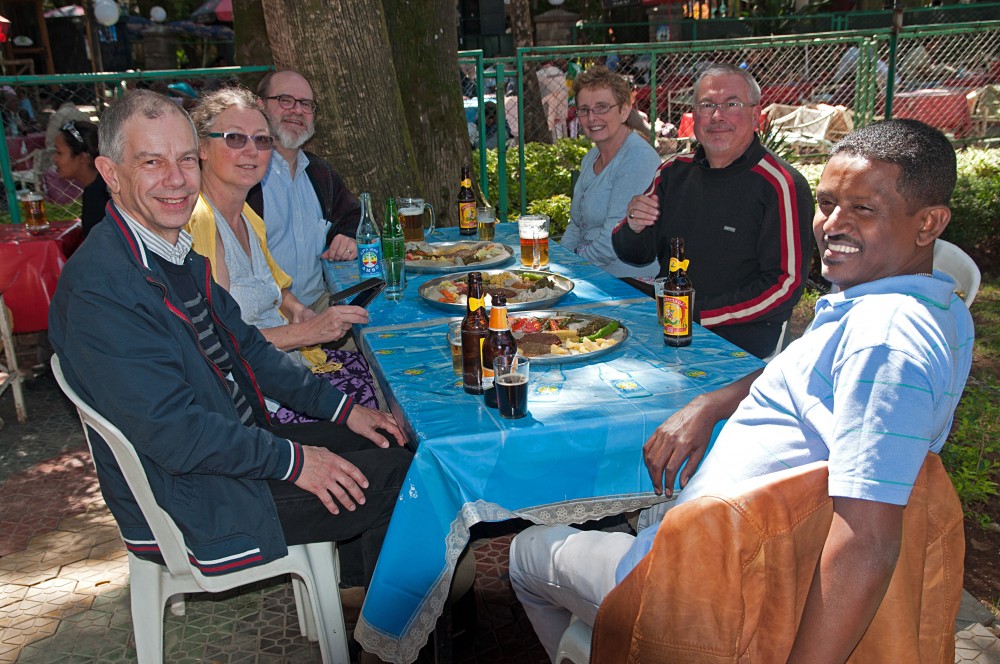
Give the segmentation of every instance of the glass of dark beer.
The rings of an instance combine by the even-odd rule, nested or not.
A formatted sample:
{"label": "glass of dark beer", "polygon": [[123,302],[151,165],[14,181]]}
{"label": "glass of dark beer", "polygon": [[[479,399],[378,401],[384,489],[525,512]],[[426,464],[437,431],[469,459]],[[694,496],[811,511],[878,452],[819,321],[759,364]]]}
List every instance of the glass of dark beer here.
{"label": "glass of dark beer", "polygon": [[530,363],[529,359],[518,355],[495,357],[494,362],[494,381],[496,389],[499,414],[505,419],[517,419],[525,417],[528,413],[527,406],[528,386]]}

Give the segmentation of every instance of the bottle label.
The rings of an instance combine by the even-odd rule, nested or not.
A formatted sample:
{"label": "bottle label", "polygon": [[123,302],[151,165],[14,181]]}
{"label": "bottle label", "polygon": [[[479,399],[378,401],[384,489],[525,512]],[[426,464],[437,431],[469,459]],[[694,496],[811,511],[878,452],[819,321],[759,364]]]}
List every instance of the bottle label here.
{"label": "bottle label", "polygon": [[675,272],[679,270],[687,270],[688,268],[690,258],[683,261],[678,260],[676,257],[671,257],[669,264],[669,272]]}
{"label": "bottle label", "polygon": [[686,295],[679,296],[671,295],[664,295],[662,299],[662,316],[661,320],[664,335],[683,337],[691,333],[690,312],[690,298]]}
{"label": "bottle label", "polygon": [[472,312],[476,311],[484,306],[484,298],[468,298],[469,306],[469,311]]}
{"label": "bottle label", "polygon": [[460,229],[477,229],[478,225],[476,207],[475,202],[459,202],[459,213]]}
{"label": "bottle label", "polygon": [[359,273],[362,280],[373,277],[381,277],[382,273],[381,256],[381,248],[379,243],[358,243],[357,247],[358,251]]}
{"label": "bottle label", "polygon": [[472,184],[470,179],[468,178],[462,180],[460,186],[464,188],[471,188]]}

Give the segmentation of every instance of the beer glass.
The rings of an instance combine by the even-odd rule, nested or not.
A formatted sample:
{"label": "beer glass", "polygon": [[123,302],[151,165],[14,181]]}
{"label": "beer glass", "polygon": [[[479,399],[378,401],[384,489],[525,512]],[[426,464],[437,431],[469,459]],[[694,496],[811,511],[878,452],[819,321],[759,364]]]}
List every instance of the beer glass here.
{"label": "beer glass", "polygon": [[25,224],[26,230],[30,233],[41,233],[47,231],[49,227],[44,207],[44,200],[42,195],[34,192],[22,192],[17,196],[20,202],[22,219]]}
{"label": "beer glass", "polygon": [[495,234],[495,208],[488,206],[478,206],[477,211],[478,236],[481,241],[490,241],[494,240]]}
{"label": "beer glass", "polygon": [[[432,234],[435,228],[436,216],[433,207],[422,198],[412,197],[397,197],[397,212],[403,230],[405,242],[423,242],[426,236]],[[425,209],[430,211],[431,220],[429,228],[425,231],[423,222]]]}
{"label": "beer glass", "polygon": [[494,358],[494,384],[496,388],[499,415],[506,419],[517,419],[525,417],[528,413],[527,404],[530,360],[524,356],[503,356]]}
{"label": "beer glass", "polygon": [[521,265],[535,269],[547,269],[549,261],[549,218],[542,214],[530,214],[521,216],[518,220],[518,227],[520,242]]}
{"label": "beer glass", "polygon": [[463,367],[461,331],[461,320],[455,321],[449,323],[447,335],[452,357],[453,371],[456,376],[461,376]]}

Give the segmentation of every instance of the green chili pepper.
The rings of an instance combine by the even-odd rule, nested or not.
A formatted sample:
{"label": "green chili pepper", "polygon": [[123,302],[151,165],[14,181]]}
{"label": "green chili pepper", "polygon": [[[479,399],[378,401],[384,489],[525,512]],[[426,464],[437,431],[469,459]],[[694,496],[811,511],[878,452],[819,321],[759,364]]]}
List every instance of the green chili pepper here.
{"label": "green chili pepper", "polygon": [[611,321],[595,333],[584,337],[592,341],[593,341],[599,338],[606,338],[618,329],[619,325],[618,321]]}

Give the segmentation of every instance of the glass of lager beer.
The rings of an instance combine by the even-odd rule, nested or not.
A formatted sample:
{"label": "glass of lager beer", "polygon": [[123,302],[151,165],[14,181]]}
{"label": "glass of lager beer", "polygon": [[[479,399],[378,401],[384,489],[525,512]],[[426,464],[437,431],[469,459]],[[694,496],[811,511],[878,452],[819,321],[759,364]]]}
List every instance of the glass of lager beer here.
{"label": "glass of lager beer", "polygon": [[542,214],[529,214],[521,216],[518,220],[518,227],[520,242],[521,263],[525,267],[536,269],[547,269],[549,261],[549,217]]}
{"label": "glass of lager beer", "polygon": [[49,227],[44,207],[44,200],[42,195],[34,192],[23,192],[18,195],[20,203],[22,220],[25,224],[26,230],[30,233],[41,233],[47,231]]}
{"label": "glass of lager beer", "polygon": [[494,240],[495,234],[495,208],[488,206],[478,206],[477,211],[478,235],[479,240],[486,241],[490,241]]}
{"label": "glass of lager beer", "polygon": [[[436,216],[433,207],[422,198],[410,197],[397,197],[397,212],[404,234],[405,243],[418,242],[423,242],[426,235],[430,235],[435,229]],[[426,209],[430,211],[431,220],[429,228],[424,229],[424,214]]]}

